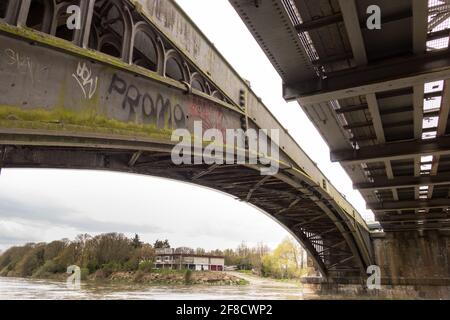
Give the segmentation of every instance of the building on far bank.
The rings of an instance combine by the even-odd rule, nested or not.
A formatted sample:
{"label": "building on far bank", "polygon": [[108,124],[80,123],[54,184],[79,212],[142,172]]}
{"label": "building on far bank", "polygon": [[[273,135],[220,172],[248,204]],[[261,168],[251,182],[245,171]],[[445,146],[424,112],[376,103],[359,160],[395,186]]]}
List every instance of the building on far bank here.
{"label": "building on far bank", "polygon": [[162,269],[189,269],[199,271],[224,271],[224,256],[203,255],[195,254],[191,252],[185,250],[181,250],[172,248],[165,248],[163,249],[156,249],[155,264],[155,268]]}
{"label": "building on far bank", "polygon": [[230,265],[232,266],[226,266],[224,267],[224,271],[236,271],[238,270],[238,266],[234,265]]}

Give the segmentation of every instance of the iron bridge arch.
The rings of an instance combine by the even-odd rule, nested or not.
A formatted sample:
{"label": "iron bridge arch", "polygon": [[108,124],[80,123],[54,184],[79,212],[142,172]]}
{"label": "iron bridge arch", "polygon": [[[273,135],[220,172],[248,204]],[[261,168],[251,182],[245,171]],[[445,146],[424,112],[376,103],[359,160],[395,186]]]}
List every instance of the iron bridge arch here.
{"label": "iron bridge arch", "polygon": [[[282,165],[277,175],[261,177],[258,165],[173,165],[170,153],[175,143],[170,140],[170,132],[176,128],[192,129],[195,121],[202,120],[204,129],[213,128],[223,130],[257,128],[252,119],[247,119],[245,110],[236,104],[166,35],[155,26],[139,5],[125,0],[48,1],[36,0],[7,1],[1,8],[0,22],[0,168],[63,168],[109,170],[157,176],[193,183],[224,192],[261,209],[290,231],[309,253],[322,274],[330,279],[346,276],[361,277],[372,262],[372,250],[367,227],[356,211],[348,212],[327,192],[327,180],[319,184],[282,151],[280,157]],[[67,17],[66,8],[72,4],[79,5],[82,13],[81,30],[69,30],[65,24]]]}

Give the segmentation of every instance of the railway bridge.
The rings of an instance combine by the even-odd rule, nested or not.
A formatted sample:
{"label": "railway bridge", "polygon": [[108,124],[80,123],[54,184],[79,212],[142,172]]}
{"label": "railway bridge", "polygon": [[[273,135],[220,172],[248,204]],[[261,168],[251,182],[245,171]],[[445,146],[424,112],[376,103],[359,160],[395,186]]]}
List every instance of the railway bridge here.
{"label": "railway bridge", "polygon": [[[59,168],[109,170],[157,176],[192,183],[223,192],[257,207],[283,226],[306,248],[322,275],[331,281],[344,277],[364,278],[368,266],[374,264],[374,256],[368,228],[361,216],[334,187],[252,91],[247,83],[231,67],[203,34],[173,1],[85,0],[81,1],[16,0],[0,2],[0,168]],[[223,132],[228,129],[267,129],[267,139],[273,142],[271,129],[278,131],[279,169],[275,175],[260,175],[263,164],[237,163],[215,164],[199,163],[175,165],[170,154],[177,143],[172,134],[175,129],[193,131],[200,120],[203,130],[214,129]],[[67,23],[73,13],[80,18],[78,28],[70,28]],[[247,158],[252,151],[244,142]],[[204,151],[202,145],[191,153]]]}

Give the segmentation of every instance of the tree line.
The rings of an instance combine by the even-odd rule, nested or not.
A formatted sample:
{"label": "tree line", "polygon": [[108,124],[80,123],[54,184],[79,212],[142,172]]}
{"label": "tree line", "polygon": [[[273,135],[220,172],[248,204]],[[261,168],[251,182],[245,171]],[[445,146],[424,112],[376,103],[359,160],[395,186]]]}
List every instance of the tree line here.
{"label": "tree line", "polygon": [[[155,249],[171,247],[168,240],[157,240],[152,244],[142,242],[138,235],[128,239],[123,233],[107,233],[93,236],[87,234],[79,235],[72,241],[68,239],[58,240],[47,243],[29,243],[22,246],[14,246],[3,252],[0,256],[0,276],[27,277],[35,277],[42,278],[61,273],[65,273],[69,265],[78,265],[86,275],[100,272],[102,276],[107,277],[114,272],[123,271],[136,271],[151,272],[154,266],[155,254]],[[305,265],[303,249],[291,239],[287,238],[272,252],[268,246],[261,243],[254,247],[250,247],[243,243],[235,249],[217,250],[206,250],[202,248],[177,248],[183,252],[201,255],[207,255],[224,256],[226,266],[234,266],[238,269],[252,271],[261,275],[279,278],[290,278],[297,277],[303,274]]]}

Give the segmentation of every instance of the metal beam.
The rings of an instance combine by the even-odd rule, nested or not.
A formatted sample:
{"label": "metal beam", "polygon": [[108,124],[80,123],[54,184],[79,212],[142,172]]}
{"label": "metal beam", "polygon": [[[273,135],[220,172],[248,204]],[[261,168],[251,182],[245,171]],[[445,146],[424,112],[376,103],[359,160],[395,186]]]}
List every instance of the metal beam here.
{"label": "metal beam", "polygon": [[[426,52],[427,32],[428,24],[428,0],[417,0],[412,2],[413,12],[413,53],[420,56]],[[423,112],[424,90],[424,84],[418,84],[413,87],[413,111],[414,133],[414,139],[421,139],[422,135]],[[414,175],[417,179],[420,178],[420,156],[416,156],[414,159]],[[414,187],[415,199],[419,199],[420,195],[419,185]]]}
{"label": "metal beam", "polygon": [[437,117],[441,115],[441,111],[440,108],[438,109],[432,109],[425,111],[424,110],[423,117]]}
{"label": "metal beam", "polygon": [[214,164],[207,168],[207,169],[196,174],[191,178],[194,181],[206,175],[211,173],[213,171],[218,167],[221,165],[217,164]]}
{"label": "metal beam", "polygon": [[438,128],[436,127],[429,127],[431,128],[426,128],[422,129],[423,134],[424,133],[427,133],[436,132]]}
{"label": "metal beam", "polygon": [[368,94],[366,97],[367,105],[368,103],[369,112],[371,116],[376,136],[377,136],[377,141],[380,145],[381,144],[385,142],[385,135],[379,110],[379,107],[376,95],[374,94]]}
{"label": "metal beam", "polygon": [[[377,144],[384,144],[386,140],[379,109],[377,98],[375,94],[367,94],[366,98],[369,108],[370,113],[372,117],[374,123],[374,127],[377,139]],[[392,179],[394,176],[391,163],[389,160],[384,160],[386,175],[388,179]],[[394,200],[398,200],[398,193],[396,189],[392,189],[392,193]]]}
{"label": "metal beam", "polygon": [[[410,19],[413,15],[411,11],[412,10],[404,10],[406,11],[397,12],[392,14],[386,15],[382,15],[381,18],[381,23],[384,25],[393,22],[405,19]],[[367,29],[367,22],[364,18],[360,23],[362,29]]]}
{"label": "metal beam", "polygon": [[446,131],[447,125],[450,109],[450,81],[446,80],[444,83],[444,89],[442,95],[442,101],[440,110],[439,119],[437,130],[437,136],[442,136],[446,134]]}
{"label": "metal beam", "polygon": [[338,228],[335,226],[333,226],[333,227],[321,232],[317,233],[316,233],[311,237],[308,239],[314,239],[318,237],[321,239],[322,236],[329,233],[334,231],[339,232]]}
{"label": "metal beam", "polygon": [[424,83],[434,81],[450,78],[450,55],[448,50],[431,52],[418,56],[406,56],[398,58],[387,59],[370,65],[352,69],[348,69],[328,75],[323,79],[316,78],[307,80],[297,83],[286,83],[283,87],[283,95],[286,100],[292,100],[297,99],[301,105],[307,105],[319,103],[326,101],[344,99],[368,94],[405,88]]}
{"label": "metal beam", "polygon": [[449,36],[450,32],[450,30],[448,29],[443,29],[443,30],[432,32],[427,35],[427,40],[430,41],[439,39],[444,38]]}
{"label": "metal beam", "polygon": [[384,99],[402,96],[412,95],[413,93],[413,88],[411,87],[404,87],[406,88],[402,88],[394,90],[385,91],[377,93],[377,98],[380,99]]}
{"label": "metal beam", "polygon": [[78,33],[78,39],[76,39],[76,41],[80,46],[84,48],[88,48],[89,44],[90,35],[92,28],[92,24],[94,12],[95,0],[87,0],[80,3],[82,4],[81,8],[83,12],[84,19],[83,20],[83,25],[81,29]]}
{"label": "metal beam", "polygon": [[426,49],[427,34],[428,24],[428,0],[412,0],[413,18],[413,50],[415,54],[421,54],[425,53]]}
{"label": "metal beam", "polygon": [[252,189],[250,189],[246,197],[246,201],[248,202],[251,198],[254,192],[260,187],[269,179],[272,177],[269,175],[267,175],[258,182],[255,185]]}
{"label": "metal beam", "polygon": [[354,189],[365,190],[380,190],[384,189],[412,187],[423,185],[443,185],[450,184],[450,174],[441,174],[434,176],[422,176],[410,177],[408,176],[396,177],[392,179],[377,179],[373,182],[354,183],[353,187]]}
{"label": "metal beam", "polygon": [[353,58],[353,54],[351,53],[344,53],[342,54],[334,55],[322,58],[312,61],[312,64],[315,66],[321,66],[334,63],[348,60]]}
{"label": "metal beam", "polygon": [[[440,108],[438,124],[436,132],[436,135],[438,138],[443,136],[446,132],[449,113],[450,107],[449,105],[450,101],[450,84],[448,80],[444,81],[444,86],[442,94],[442,99]],[[437,175],[438,171],[438,168],[440,164],[440,155],[435,155],[433,158],[433,162],[430,174],[433,175]],[[428,190],[428,198],[432,198],[434,190],[434,186],[430,186]]]}
{"label": "metal beam", "polygon": [[133,154],[128,164],[129,167],[134,167],[136,163],[141,156],[143,152],[142,151],[138,151],[134,153]]}
{"label": "metal beam", "polygon": [[413,222],[419,220],[429,221],[446,220],[450,220],[450,216],[446,211],[442,211],[438,213],[425,213],[427,214],[421,213],[408,214],[396,215],[390,215],[381,212],[377,214],[376,218],[384,223],[397,223],[409,221]]}
{"label": "metal beam", "polygon": [[337,114],[341,114],[354,112],[359,111],[363,111],[368,109],[368,105],[366,104],[358,104],[360,105],[355,105],[342,107],[339,109],[337,109],[335,110]]}
{"label": "metal beam", "polygon": [[431,31],[442,23],[450,17],[450,12],[446,12],[444,13],[435,15],[428,23],[428,31]]}
{"label": "metal beam", "polygon": [[356,4],[356,0],[339,0],[339,4],[342,14],[344,21],[345,26],[352,50],[354,59],[357,65],[363,65],[367,64],[368,59],[367,58],[366,51],[362,34],[360,26],[358,13]]}
{"label": "metal beam", "polygon": [[361,142],[375,140],[377,139],[377,136],[375,135],[369,135],[367,136],[355,136],[349,139],[352,142]]}
{"label": "metal beam", "polygon": [[447,3],[431,6],[429,9],[429,13],[432,14],[438,14],[444,12],[450,11],[450,5],[448,1],[449,0],[445,0],[443,1]]}
{"label": "metal beam", "polygon": [[411,106],[404,106],[402,107],[398,107],[390,108],[380,111],[380,114],[383,115],[396,114],[400,113],[409,112],[413,111],[413,107]]}
{"label": "metal beam", "polygon": [[[306,221],[304,221],[300,223],[294,225],[294,228],[300,228],[313,222],[324,218],[327,215],[322,214],[320,215],[319,215]],[[333,227],[333,229],[336,229],[336,227]]]}
{"label": "metal beam", "polygon": [[433,91],[435,92],[425,93],[424,95],[424,99],[429,99],[441,96],[443,95],[443,92],[441,91]]}
{"label": "metal beam", "polygon": [[309,31],[320,28],[339,22],[341,22],[343,18],[341,13],[338,13],[331,15],[317,18],[313,20],[307,21],[295,26],[295,29],[300,33]]}
{"label": "metal beam", "polygon": [[292,208],[299,203],[302,199],[298,198],[296,199],[292,202],[291,202],[287,208],[284,208],[280,210],[275,214],[278,215]]}
{"label": "metal beam", "polygon": [[445,208],[450,207],[450,198],[441,198],[439,199],[430,199],[418,200],[396,201],[391,201],[371,203],[366,204],[368,209],[375,211],[401,210],[429,209],[434,208]]}
{"label": "metal beam", "polygon": [[331,162],[340,162],[344,165],[362,163],[381,162],[385,160],[393,160],[414,158],[415,156],[424,155],[431,155],[450,154],[450,136],[446,136],[435,139],[425,140],[418,140],[395,142],[361,148],[357,150],[351,150],[331,151]]}
{"label": "metal beam", "polygon": [[354,123],[346,125],[345,125],[342,127],[346,130],[350,130],[352,129],[359,128],[368,127],[373,125],[373,122],[371,121],[365,121],[367,122],[362,122]]}
{"label": "metal beam", "polygon": [[382,126],[385,128],[391,128],[396,127],[409,126],[414,124],[414,122],[410,120],[404,120],[395,122],[387,123],[386,123]]}
{"label": "metal beam", "polygon": [[328,269],[332,269],[333,268],[350,260],[354,258],[352,254],[351,256],[350,256],[339,261],[335,263],[328,267]]}

